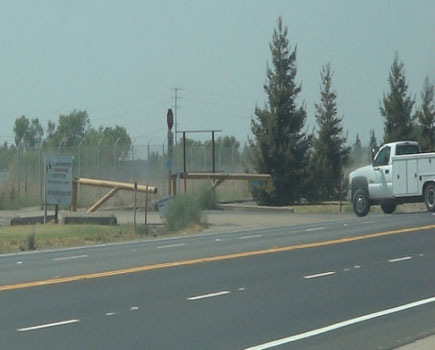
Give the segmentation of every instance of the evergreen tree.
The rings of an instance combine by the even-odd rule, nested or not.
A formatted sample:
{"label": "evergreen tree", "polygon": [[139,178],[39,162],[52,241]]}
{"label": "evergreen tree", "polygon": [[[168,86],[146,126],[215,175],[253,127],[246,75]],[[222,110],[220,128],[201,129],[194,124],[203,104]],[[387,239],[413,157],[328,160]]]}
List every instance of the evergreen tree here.
{"label": "evergreen tree", "polygon": [[352,147],[351,156],[352,160],[352,164],[356,166],[361,166],[361,165],[363,161],[363,150],[360,138],[358,132],[356,136],[355,142]]}
{"label": "evergreen tree", "polygon": [[330,63],[323,67],[321,72],[320,103],[315,105],[317,123],[319,127],[318,136],[314,142],[314,146],[312,162],[312,170],[315,174],[313,185],[316,189],[319,199],[324,200],[337,198],[340,192],[340,188],[342,171],[343,166],[347,164],[349,158],[350,148],[345,146],[346,138],[343,134],[342,121],[342,117],[337,116],[336,93],[332,88],[332,80],[333,74]]}
{"label": "evergreen tree", "polygon": [[368,153],[368,158],[371,162],[372,161],[378,149],[377,141],[374,129],[371,129],[370,132],[370,137]]}
{"label": "evergreen tree", "polygon": [[429,82],[429,78],[426,76],[421,94],[422,104],[417,113],[420,130],[419,140],[421,146],[424,151],[435,151],[435,112],[434,89],[434,85]]}
{"label": "evergreen tree", "polygon": [[306,112],[304,106],[297,106],[296,100],[302,88],[295,80],[297,71],[296,62],[296,48],[292,49],[287,38],[288,29],[283,24],[280,16],[277,22],[277,27],[274,31],[270,48],[272,56],[272,69],[268,65],[266,73],[267,77],[264,89],[268,97],[268,101],[263,108],[256,107],[255,116],[251,122],[251,129],[255,139],[249,141],[254,150],[253,161],[256,171],[260,173],[270,173],[272,177],[270,181],[253,191],[254,198],[261,204],[276,205],[285,205],[293,203],[299,200],[303,193],[304,178],[307,167],[307,157],[310,146],[310,139],[302,130],[306,120]]}
{"label": "evergreen tree", "polygon": [[413,115],[413,109],[415,101],[408,94],[408,85],[406,81],[404,66],[403,62],[399,61],[399,55],[396,53],[389,75],[388,81],[390,89],[389,93],[383,97],[383,105],[380,106],[381,115],[385,118],[384,125],[384,143],[403,140],[412,139],[415,137],[414,132],[414,125],[415,115]]}

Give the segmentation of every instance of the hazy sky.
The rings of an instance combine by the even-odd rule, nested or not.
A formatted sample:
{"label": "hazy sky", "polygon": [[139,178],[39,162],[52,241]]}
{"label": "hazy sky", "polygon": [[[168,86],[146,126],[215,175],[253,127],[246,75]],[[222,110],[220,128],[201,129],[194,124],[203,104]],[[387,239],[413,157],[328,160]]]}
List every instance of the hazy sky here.
{"label": "hazy sky", "polygon": [[396,50],[404,63],[410,90],[420,104],[420,92],[426,75],[435,81],[435,0],[383,0],[227,1],[218,0],[188,1],[91,1],[63,0],[0,1],[0,116],[2,123],[0,139],[12,141],[14,120],[23,114],[30,118],[38,117],[46,129],[48,120],[57,121],[59,114],[67,114],[75,109],[88,111],[93,127],[123,125],[137,144],[162,144],[166,139],[166,111],[174,104],[172,88],[179,87],[178,129],[222,129],[225,135],[234,135],[244,143],[250,133],[250,122],[256,104],[262,107],[266,98],[263,87],[267,62],[271,60],[269,45],[279,15],[288,27],[290,44],[297,45],[298,80],[303,87],[299,102],[305,102],[308,113],[307,128],[315,126],[314,103],[319,101],[320,70],[329,61],[334,71],[333,85],[338,95],[338,110],[343,119],[344,128],[349,132],[349,142],[353,144],[357,131],[364,143],[368,142],[370,128],[375,128],[378,139],[383,138],[383,121],[378,109],[384,92],[388,91],[387,78]]}

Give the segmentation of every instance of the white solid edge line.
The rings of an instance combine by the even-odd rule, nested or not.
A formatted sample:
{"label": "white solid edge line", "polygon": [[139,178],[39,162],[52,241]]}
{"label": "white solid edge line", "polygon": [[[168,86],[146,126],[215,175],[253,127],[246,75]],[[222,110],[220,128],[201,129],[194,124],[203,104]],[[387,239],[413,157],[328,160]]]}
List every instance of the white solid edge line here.
{"label": "white solid edge line", "polygon": [[309,279],[321,277],[335,274],[336,272],[331,271],[329,272],[321,273],[313,275],[310,275],[304,276],[304,279]]}
{"label": "white solid edge line", "polygon": [[75,256],[71,256],[55,258],[51,259],[54,261],[72,260],[75,259],[85,258],[89,255],[77,255]]}
{"label": "white solid edge line", "polygon": [[388,260],[389,263],[391,263],[403,261],[412,259],[412,257],[411,256],[408,256],[404,257],[393,259]]}
{"label": "white solid edge line", "polygon": [[79,322],[79,320],[77,319],[73,319],[71,320],[63,321],[54,323],[46,324],[30,327],[17,329],[17,331],[21,332],[35,330],[53,327],[65,325]]}
{"label": "white solid edge line", "polygon": [[223,291],[219,292],[203,295],[196,296],[187,298],[187,300],[193,301],[196,300],[213,297],[229,294],[231,292],[229,291]]}
{"label": "white solid edge line", "polygon": [[345,327],[351,325],[369,320],[383,316],[395,313],[430,303],[435,302],[435,297],[429,298],[403,305],[392,308],[351,319],[331,325],[295,335],[283,338],[259,345],[243,349],[244,350],[263,350],[278,346],[284,344],[308,338]]}

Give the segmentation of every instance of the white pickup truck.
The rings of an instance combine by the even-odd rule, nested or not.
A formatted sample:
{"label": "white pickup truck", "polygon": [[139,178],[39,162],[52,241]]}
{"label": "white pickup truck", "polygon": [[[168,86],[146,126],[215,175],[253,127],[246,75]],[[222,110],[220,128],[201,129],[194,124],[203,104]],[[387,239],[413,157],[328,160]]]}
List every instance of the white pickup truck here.
{"label": "white pickup truck", "polygon": [[435,153],[421,153],[419,143],[412,141],[401,141],[386,144],[381,147],[377,153],[372,164],[358,169],[350,173],[349,178],[350,193],[354,211],[357,216],[367,216],[371,205],[380,204],[384,213],[389,214],[394,212],[398,204],[418,202],[425,202],[427,209],[435,213]]}

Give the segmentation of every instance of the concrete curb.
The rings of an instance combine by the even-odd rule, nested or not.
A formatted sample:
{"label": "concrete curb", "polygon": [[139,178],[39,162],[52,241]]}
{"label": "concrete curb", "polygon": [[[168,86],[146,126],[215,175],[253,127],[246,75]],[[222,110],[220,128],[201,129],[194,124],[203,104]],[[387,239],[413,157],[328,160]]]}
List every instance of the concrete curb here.
{"label": "concrete curb", "polygon": [[435,349],[435,335],[433,335],[416,341],[412,343],[405,345],[395,349],[396,350],[431,350]]}

